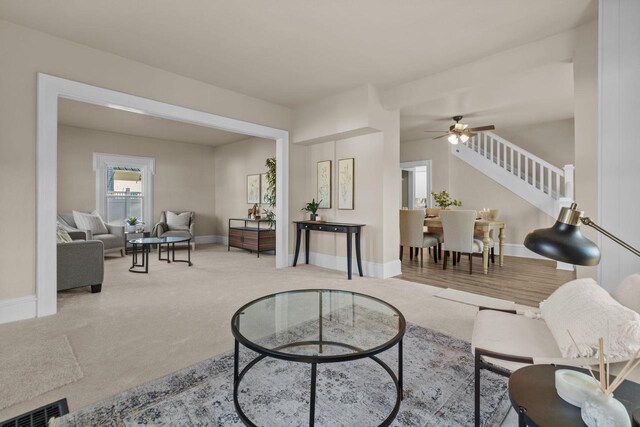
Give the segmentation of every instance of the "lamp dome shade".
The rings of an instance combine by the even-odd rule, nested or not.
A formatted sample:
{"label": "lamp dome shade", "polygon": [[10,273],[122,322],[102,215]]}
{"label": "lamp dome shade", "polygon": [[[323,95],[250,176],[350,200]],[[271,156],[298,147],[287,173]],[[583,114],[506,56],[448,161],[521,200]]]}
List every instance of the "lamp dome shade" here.
{"label": "lamp dome shade", "polygon": [[548,228],[535,230],[527,235],[524,242],[525,247],[538,254],[558,261],[576,265],[593,266],[598,264],[600,260],[601,254],[599,249],[595,243],[583,236],[578,225],[572,225],[557,221],[552,227]]}

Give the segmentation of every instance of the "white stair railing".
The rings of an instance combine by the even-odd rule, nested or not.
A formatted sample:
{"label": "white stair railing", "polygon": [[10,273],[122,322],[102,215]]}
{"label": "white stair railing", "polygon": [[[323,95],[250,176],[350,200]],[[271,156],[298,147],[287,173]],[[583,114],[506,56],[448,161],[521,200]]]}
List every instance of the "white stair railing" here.
{"label": "white stair railing", "polygon": [[465,142],[451,147],[454,154],[474,167],[553,217],[557,215],[560,205],[573,198],[574,184],[574,165],[566,165],[561,169],[540,158],[518,146],[491,132],[481,132]]}

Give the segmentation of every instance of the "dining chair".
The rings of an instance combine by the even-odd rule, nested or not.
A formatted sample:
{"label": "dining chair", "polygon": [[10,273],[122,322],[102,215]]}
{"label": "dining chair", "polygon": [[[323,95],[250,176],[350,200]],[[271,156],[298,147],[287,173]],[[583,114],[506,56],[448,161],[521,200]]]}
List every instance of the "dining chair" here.
{"label": "dining chair", "polygon": [[474,238],[474,231],[476,216],[476,210],[441,210],[440,217],[442,223],[445,245],[445,249],[443,263],[443,269],[446,269],[449,253],[450,251],[453,259],[453,265],[456,265],[456,261],[460,254],[468,254],[469,264],[469,273],[472,274],[473,268],[473,253],[482,253],[483,245],[482,240]]}
{"label": "dining chair", "polygon": [[438,259],[438,247],[440,243],[438,236],[432,233],[425,232],[424,221],[424,209],[417,209],[413,210],[400,210],[400,252],[399,257],[402,262],[404,246],[409,247],[412,256],[414,248],[419,248],[420,252],[420,265],[423,266],[423,248],[434,248],[434,262],[437,263]]}

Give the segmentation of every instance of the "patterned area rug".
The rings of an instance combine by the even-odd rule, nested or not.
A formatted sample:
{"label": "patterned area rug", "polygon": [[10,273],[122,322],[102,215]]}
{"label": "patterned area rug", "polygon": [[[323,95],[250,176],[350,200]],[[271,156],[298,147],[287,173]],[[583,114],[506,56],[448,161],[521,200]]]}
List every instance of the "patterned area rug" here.
{"label": "patterned area rug", "polygon": [[[147,384],[131,389],[104,401],[65,416],[60,421],[61,426],[129,426],[152,425],[209,426],[239,426],[244,425],[235,413],[232,396],[233,356],[231,351]],[[473,426],[473,359],[468,342],[408,323],[404,341],[404,399],[393,426]],[[318,365],[316,426],[376,426],[385,418],[395,404],[395,389],[392,381],[380,366],[368,359],[349,362]],[[239,400],[245,412],[258,426],[308,426],[310,365],[266,358],[249,371],[242,381]],[[484,370],[482,380],[482,426],[500,426],[510,407],[505,379]],[[394,371],[397,366],[397,347],[379,355]],[[241,346],[241,367],[256,355]]]}

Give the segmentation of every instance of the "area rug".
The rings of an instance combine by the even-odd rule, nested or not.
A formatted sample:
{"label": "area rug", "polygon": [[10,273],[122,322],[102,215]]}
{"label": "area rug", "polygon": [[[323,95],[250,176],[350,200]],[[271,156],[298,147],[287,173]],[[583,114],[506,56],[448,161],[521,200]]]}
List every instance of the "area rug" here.
{"label": "area rug", "polygon": [[503,310],[515,310],[515,302],[491,297],[471,293],[450,288],[447,288],[433,295],[437,297],[454,301],[469,305],[478,306]]}
{"label": "area rug", "polygon": [[[66,336],[66,334],[58,337],[30,343],[11,348],[0,346],[0,410],[21,402],[29,400],[54,389],[81,379],[83,374]],[[24,354],[29,354],[29,363],[25,363]]]}
{"label": "area rug", "polygon": [[[152,425],[209,426],[242,426],[232,403],[233,353],[229,352],[149,383],[134,388],[106,400],[67,415],[60,420],[60,426],[129,426]],[[473,426],[473,359],[468,342],[408,323],[404,341],[404,399],[393,426]],[[395,391],[392,381],[379,365],[368,359],[318,366],[316,426],[374,426],[379,424],[391,410],[395,401]],[[247,373],[241,385],[239,400],[247,415],[260,426],[308,426],[310,366],[306,364],[276,360],[266,358]],[[482,391],[482,426],[499,426],[510,408],[505,379],[489,372],[483,372]],[[397,351],[395,347],[379,355],[395,370],[397,366]],[[256,355],[241,347],[241,367]]]}

